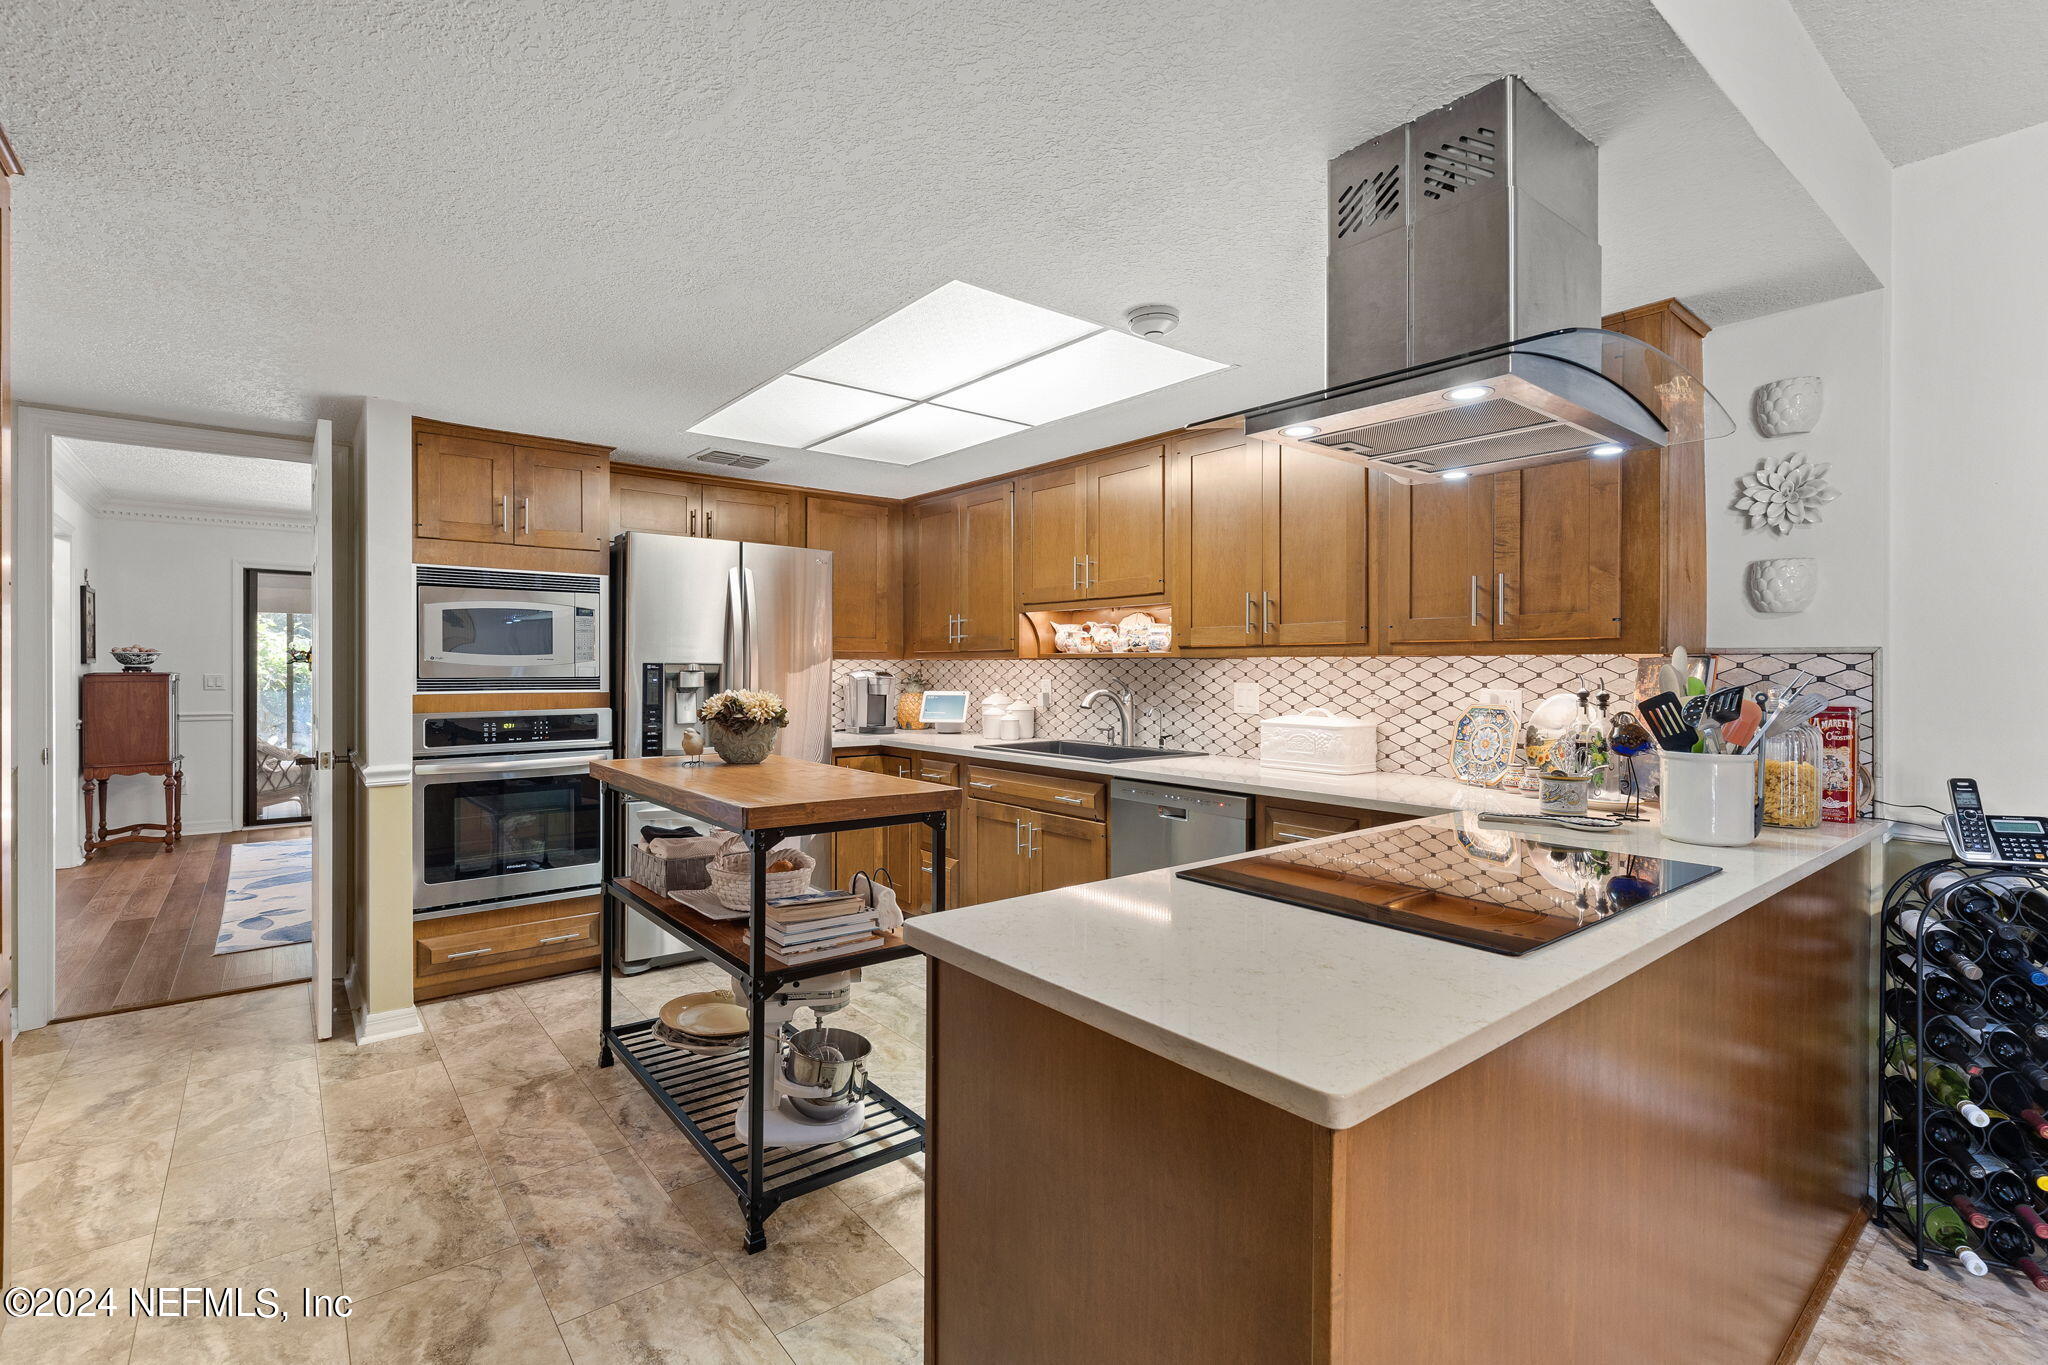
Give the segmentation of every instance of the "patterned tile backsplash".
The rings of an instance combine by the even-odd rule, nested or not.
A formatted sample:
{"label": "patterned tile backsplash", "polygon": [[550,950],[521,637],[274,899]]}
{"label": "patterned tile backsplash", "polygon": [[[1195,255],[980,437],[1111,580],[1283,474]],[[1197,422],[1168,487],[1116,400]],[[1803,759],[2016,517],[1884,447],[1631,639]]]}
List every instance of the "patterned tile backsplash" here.
{"label": "patterned tile backsplash", "polygon": [[[1632,696],[1637,662],[1629,656],[1160,658],[1110,655],[1023,660],[838,660],[834,666],[834,728],[842,724],[838,681],[855,668],[886,668],[901,678],[914,669],[934,688],[969,691],[971,715],[991,690],[1036,703],[1042,681],[1049,687],[1051,705],[1037,719],[1042,737],[1087,737],[1114,717],[1083,712],[1078,702],[1091,689],[1121,681],[1140,703],[1139,741],[1241,757],[1256,754],[1259,719],[1321,705],[1343,714],[1378,717],[1380,769],[1423,774],[1444,773],[1455,720],[1484,687],[1520,687],[1528,705],[1559,690],[1576,690],[1579,678],[1607,682],[1616,694]],[[1873,652],[1816,653],[1720,651],[1720,677],[1728,683],[1755,683],[1806,669],[1828,697],[1864,707],[1864,762],[1875,770],[1878,657]],[[1232,705],[1235,686],[1252,683],[1261,691],[1256,714],[1239,714]]]}

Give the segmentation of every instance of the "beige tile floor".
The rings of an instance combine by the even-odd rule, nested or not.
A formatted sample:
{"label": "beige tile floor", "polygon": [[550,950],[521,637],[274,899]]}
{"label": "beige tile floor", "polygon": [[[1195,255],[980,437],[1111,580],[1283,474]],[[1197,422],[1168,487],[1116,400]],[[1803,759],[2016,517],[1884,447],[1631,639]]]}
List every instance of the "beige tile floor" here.
{"label": "beige tile floor", "polygon": [[[589,973],[425,1005],[428,1033],[361,1048],[344,1039],[314,1043],[303,985],[49,1027],[16,1040],[14,1283],[117,1288],[124,1312],[87,1321],[24,1320],[0,1324],[0,1361],[13,1362],[433,1362],[884,1362],[922,1359],[922,1159],[895,1164],[794,1201],[769,1222],[770,1250],[744,1256],[732,1194],[623,1069],[595,1067],[596,979]],[[841,1021],[876,1039],[876,1078],[917,1106],[924,1102],[922,963],[875,968]],[[353,1299],[349,1318],[133,1318],[124,1311],[129,1285],[272,1288],[289,1311],[305,1290]],[[624,1018],[644,1018],[675,994],[724,981],[696,965],[620,980],[617,1007]]]}
{"label": "beige tile floor", "polygon": [[[771,1219],[769,1251],[744,1256],[733,1197],[625,1071],[595,1067],[596,979],[587,974],[426,1005],[428,1033],[367,1047],[311,1040],[302,986],[50,1027],[17,1039],[14,1232],[19,1285],[117,1286],[164,1284],[274,1288],[289,1307],[304,1290],[353,1298],[350,1318],[23,1321],[0,1326],[0,1360],[30,1362],[432,1362],[890,1362],[922,1359],[923,1161],[900,1162],[800,1199]],[[2048,1300],[2012,1278],[1972,1279],[1941,1266],[1920,1273],[1873,1231],[1855,1253],[1800,1362],[1804,1365],[1967,1359],[1992,1365],[2048,1362]],[[925,978],[914,961],[872,970],[841,1022],[874,1038],[877,1079],[922,1108]],[[620,981],[621,1017],[645,1017],[676,993],[719,983],[711,968],[696,965]]]}

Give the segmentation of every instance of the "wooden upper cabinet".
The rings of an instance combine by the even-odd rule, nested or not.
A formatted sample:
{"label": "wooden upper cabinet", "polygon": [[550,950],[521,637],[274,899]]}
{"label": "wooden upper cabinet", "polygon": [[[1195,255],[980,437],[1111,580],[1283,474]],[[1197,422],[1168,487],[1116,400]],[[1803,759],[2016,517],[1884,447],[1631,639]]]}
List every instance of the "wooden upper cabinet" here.
{"label": "wooden upper cabinet", "polygon": [[802,543],[796,524],[796,500],[794,494],[778,489],[741,487],[732,485],[704,485],[702,495],[705,537],[764,544],[793,545]]}
{"label": "wooden upper cabinet", "polygon": [[805,499],[804,544],[833,552],[834,654],[841,657],[890,658],[902,652],[903,570],[900,510],[890,504],[812,494]]}
{"label": "wooden upper cabinet", "polygon": [[1066,465],[1018,480],[1016,496],[1017,535],[1016,568],[1019,599],[1024,604],[1067,602],[1083,598],[1083,559],[1088,553],[1087,481],[1080,465]]}
{"label": "wooden upper cabinet", "polygon": [[1239,434],[1203,433],[1176,440],[1169,462],[1169,540],[1173,573],[1169,594],[1174,606],[1176,631],[1181,648],[1247,648],[1260,644],[1256,599],[1263,586],[1264,561],[1263,470],[1260,446]]}
{"label": "wooden upper cabinet", "polygon": [[423,430],[415,434],[415,487],[416,535],[424,538],[491,543],[512,543],[514,536],[513,502],[518,448],[506,441],[487,440]]}
{"label": "wooden upper cabinet", "polygon": [[1376,552],[1373,566],[1378,587],[1381,629],[1388,644],[1491,641],[1495,560],[1494,476],[1475,477],[1459,482],[1402,483],[1377,471],[1372,475]]}
{"label": "wooden upper cabinet", "polygon": [[683,536],[700,534],[702,510],[701,488],[693,482],[660,476],[614,471],[611,485],[613,528],[615,532],[637,531]]}
{"label": "wooden upper cabinet", "polygon": [[1588,459],[1494,474],[1494,640],[1609,640],[1621,637],[1622,465],[1618,459]]}
{"label": "wooden upper cabinet", "polygon": [[1271,646],[1359,645],[1367,641],[1367,468],[1360,462],[1271,443],[1263,450],[1264,566],[1259,616],[1264,644]]}
{"label": "wooden upper cabinet", "polygon": [[1081,597],[1094,601],[1156,596],[1165,588],[1164,445],[1153,444],[1079,465],[1085,495],[1086,529]]}
{"label": "wooden upper cabinet", "polygon": [[953,652],[958,617],[961,549],[961,511],[955,499],[945,498],[912,506],[909,510],[909,577],[907,597],[908,628],[911,653],[922,655]]}
{"label": "wooden upper cabinet", "polygon": [[956,494],[960,507],[960,622],[954,648],[961,652],[1004,652],[1016,649],[1017,596],[1014,563],[1013,485],[1007,482]]}
{"label": "wooden upper cabinet", "polygon": [[[601,572],[610,523],[609,447],[461,426],[418,417],[414,422],[415,557],[421,562],[471,563],[486,567]],[[503,547],[486,551],[463,548],[484,545]]]}
{"label": "wooden upper cabinet", "polygon": [[558,549],[603,550],[609,538],[608,458],[602,453],[565,451],[545,448],[516,447],[515,506],[515,543]]}
{"label": "wooden upper cabinet", "polygon": [[647,468],[614,471],[612,479],[613,523],[615,531],[639,531],[771,544],[797,545],[802,543],[800,494],[790,489],[706,482]]}

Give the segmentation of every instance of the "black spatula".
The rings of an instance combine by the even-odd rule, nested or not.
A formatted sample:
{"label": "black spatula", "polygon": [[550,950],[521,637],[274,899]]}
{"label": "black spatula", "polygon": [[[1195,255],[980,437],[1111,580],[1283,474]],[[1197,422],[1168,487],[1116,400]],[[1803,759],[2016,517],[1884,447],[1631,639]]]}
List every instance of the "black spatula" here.
{"label": "black spatula", "polygon": [[1643,721],[1665,751],[1690,752],[1698,739],[1698,732],[1685,720],[1685,703],[1673,693],[1664,691],[1648,699],[1639,707]]}

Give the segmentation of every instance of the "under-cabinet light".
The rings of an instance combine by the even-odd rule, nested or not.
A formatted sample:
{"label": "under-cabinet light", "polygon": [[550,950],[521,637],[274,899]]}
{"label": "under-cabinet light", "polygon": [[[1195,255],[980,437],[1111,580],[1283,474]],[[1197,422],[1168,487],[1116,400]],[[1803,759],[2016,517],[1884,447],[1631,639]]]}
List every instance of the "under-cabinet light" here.
{"label": "under-cabinet light", "polygon": [[1486,385],[1467,385],[1454,388],[1445,392],[1443,396],[1448,400],[1455,402],[1469,402],[1488,396],[1493,391]]}

